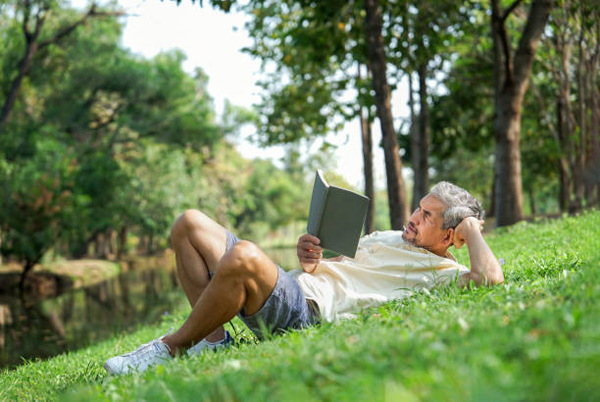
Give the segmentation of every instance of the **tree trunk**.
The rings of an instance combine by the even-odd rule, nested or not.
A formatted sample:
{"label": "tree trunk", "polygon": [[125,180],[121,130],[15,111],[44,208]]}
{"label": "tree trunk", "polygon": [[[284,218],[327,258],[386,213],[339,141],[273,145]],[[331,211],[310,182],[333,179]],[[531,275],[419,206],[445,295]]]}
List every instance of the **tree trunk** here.
{"label": "tree trunk", "polygon": [[588,63],[586,65],[587,69],[586,74],[589,81],[587,88],[589,88],[590,131],[589,129],[590,144],[590,148],[589,158],[586,164],[586,197],[588,206],[593,206],[598,204],[600,176],[600,150],[599,125],[598,82],[597,75],[598,67],[600,60],[600,23],[598,20],[598,10],[594,10],[595,22],[595,31],[590,28],[590,34],[595,40],[596,45]]}
{"label": "tree trunk", "polygon": [[496,105],[496,111],[497,115],[495,120],[496,146],[495,174],[496,184],[496,226],[502,226],[512,224],[523,219],[523,209],[520,150],[520,118],[521,99],[512,99],[512,94],[508,94],[499,98],[500,104]]}
{"label": "tree trunk", "polygon": [[552,7],[552,0],[535,0],[531,6],[527,21],[513,59],[512,51],[505,24],[507,16],[515,9],[511,7],[505,12],[501,10],[499,0],[492,0],[492,32],[494,43],[494,63],[495,105],[494,125],[496,148],[495,170],[496,192],[496,225],[501,226],[513,224],[523,219],[523,203],[521,173],[520,144],[521,107],[526,90],[535,53]]}
{"label": "tree trunk", "polygon": [[[569,161],[567,157],[567,153],[566,149],[570,148],[569,143],[571,136],[568,131],[569,129],[567,109],[568,99],[568,88],[564,88],[564,83],[561,79],[559,83],[559,93],[556,106],[556,116],[557,120],[556,131],[556,139],[559,149],[558,167],[559,173],[559,203],[560,211],[564,212],[568,211],[571,191],[570,187]],[[563,78],[563,74],[558,76]]]}
{"label": "tree trunk", "polygon": [[402,164],[400,158],[396,132],[394,128],[391,110],[391,95],[386,75],[386,58],[382,33],[382,18],[378,0],[364,0],[364,7],[366,12],[365,27],[369,65],[372,72],[373,84],[375,92],[375,101],[381,128],[386,170],[388,197],[391,225],[392,229],[397,230],[401,229],[407,221],[409,216],[405,185],[402,175]]}
{"label": "tree trunk", "polygon": [[415,107],[414,102],[414,97],[413,82],[412,73],[408,73],[408,84],[409,88],[408,93],[408,102],[410,114],[410,131],[411,145],[410,149],[411,153],[411,160],[413,172],[413,193],[411,205],[411,211],[414,211],[418,206],[418,201],[414,195],[414,190],[416,178],[417,173],[416,173],[418,162],[414,155],[415,151],[418,147],[418,144],[416,143],[418,135],[418,125],[416,117]]}
{"label": "tree trunk", "polygon": [[361,110],[360,114],[361,126],[364,170],[365,190],[365,194],[370,200],[367,211],[365,223],[365,233],[368,234],[374,231],[374,210],[375,196],[373,174],[372,136],[371,125],[367,117],[363,117],[363,111]]}
{"label": "tree trunk", "polygon": [[11,112],[16,100],[20,88],[22,84],[23,80],[31,66],[34,57],[38,49],[38,47],[36,43],[37,37],[27,39],[25,54],[19,63],[18,74],[12,81],[9,92],[0,113],[0,133],[2,132],[5,125],[8,121]]}
{"label": "tree trunk", "polygon": [[585,31],[584,22],[581,21],[579,42],[578,40],[579,59],[577,66],[577,81],[578,89],[577,94],[578,96],[577,109],[579,113],[579,137],[576,143],[575,163],[574,188],[575,197],[571,206],[572,212],[580,211],[584,205],[584,199],[585,185],[584,181],[585,173],[585,153],[587,142],[587,121],[585,95],[586,89],[585,82],[584,63],[585,55],[583,49],[583,42],[585,37],[584,33]]}
{"label": "tree trunk", "polygon": [[533,187],[529,189],[528,194],[529,201],[531,213],[531,216],[534,217],[537,215],[537,206],[535,198],[535,192],[533,188]]}
{"label": "tree trunk", "polygon": [[567,212],[569,207],[570,191],[570,184],[568,170],[568,164],[565,157],[560,157],[558,162],[559,174],[559,207],[561,212]]}
{"label": "tree trunk", "polygon": [[[588,201],[589,205],[597,205],[600,200],[600,142],[599,119],[599,112],[598,93],[594,86],[597,80],[592,75],[592,82],[590,98],[591,110],[591,129],[590,133],[591,137],[591,143],[592,147],[591,158],[587,171],[592,187],[592,193]],[[598,39],[600,42],[600,37]]]}
{"label": "tree trunk", "polygon": [[19,294],[24,297],[25,287],[25,282],[27,278],[28,274],[34,266],[35,264],[34,262],[30,260],[26,260],[20,277],[19,286]]}
{"label": "tree trunk", "polygon": [[118,234],[117,243],[117,260],[121,260],[127,253],[127,226],[123,225],[120,230]]}
{"label": "tree trunk", "polygon": [[110,253],[111,255],[110,246],[110,241],[111,239],[110,234],[110,230],[106,230],[106,231],[98,233],[95,239],[95,258],[104,259],[110,259]]}
{"label": "tree trunk", "polygon": [[[368,234],[374,231],[374,217],[375,195],[373,175],[373,163],[372,140],[371,121],[367,108],[367,113],[365,117],[364,110],[365,108],[359,104],[360,109],[359,114],[361,128],[362,142],[362,152],[363,156],[365,195],[370,198],[365,221],[365,233]],[[360,64],[358,67],[358,78],[361,79]]]}
{"label": "tree trunk", "polygon": [[414,175],[413,202],[412,203],[413,209],[416,209],[420,200],[428,193],[429,188],[428,167],[428,152],[430,132],[429,131],[429,106],[427,100],[427,86],[426,82],[427,74],[427,63],[423,62],[418,66],[419,84],[419,96],[420,106],[418,130],[411,131],[412,137],[412,156]]}
{"label": "tree trunk", "polygon": [[154,253],[154,234],[152,233],[150,233],[148,237],[147,248],[146,253],[147,251],[147,255],[153,255]]}
{"label": "tree trunk", "polygon": [[486,213],[486,216],[495,217],[496,199],[496,177],[495,175],[493,176],[491,194],[489,207]]}
{"label": "tree trunk", "polygon": [[147,249],[146,240],[146,236],[142,234],[141,234],[138,236],[137,253],[141,254],[145,253],[146,249]]}

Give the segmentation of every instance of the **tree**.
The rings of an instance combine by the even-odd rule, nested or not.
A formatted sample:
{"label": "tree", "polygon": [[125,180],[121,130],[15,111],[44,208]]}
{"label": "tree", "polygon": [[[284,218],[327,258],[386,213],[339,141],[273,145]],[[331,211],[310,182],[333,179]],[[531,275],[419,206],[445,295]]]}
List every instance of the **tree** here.
{"label": "tree", "polygon": [[25,41],[25,49],[16,69],[16,74],[12,80],[0,113],[0,134],[8,120],[17,98],[17,95],[25,77],[29,72],[32,64],[37,53],[52,45],[59,43],[79,26],[85,23],[88,19],[92,18],[121,15],[121,12],[99,10],[96,4],[92,4],[87,12],[80,16],[76,20],[63,23],[49,35],[42,35],[42,30],[48,17],[57,10],[55,2],[46,0],[22,0],[15,3],[16,16],[20,16],[23,36]]}
{"label": "tree", "polygon": [[[365,107],[362,105],[368,105],[372,103],[371,101],[362,101],[360,96],[367,96],[371,91],[361,91],[359,86],[359,118],[361,130],[364,173],[364,193],[370,200],[367,210],[365,221],[365,231],[367,235],[375,230],[375,189],[373,175],[373,162],[372,139],[372,118],[369,107]],[[358,70],[357,81],[362,83],[361,70],[361,65],[356,66]],[[368,75],[368,67],[367,72]]]}
{"label": "tree", "polygon": [[[381,11],[378,4],[365,3],[363,10],[357,10],[358,3],[341,0],[325,3],[292,0],[284,2],[250,2],[246,8],[253,18],[250,24],[250,31],[256,42],[251,53],[268,61],[275,61],[276,72],[280,73],[282,68],[289,68],[292,74],[283,80],[268,79],[266,85],[276,89],[267,91],[270,95],[266,103],[260,106],[267,120],[264,125],[267,139],[283,142],[314,136],[326,132],[332,120],[327,117],[339,113],[343,118],[360,116],[360,106],[352,109],[352,113],[344,113],[343,104],[334,100],[334,93],[347,89],[348,74],[344,75],[341,64],[354,65],[355,60],[361,63],[368,62],[376,95],[376,104],[384,138],[383,143],[388,181],[388,197],[392,227],[400,229],[408,218],[408,208],[398,146],[389,103],[389,88],[386,75],[386,64],[381,24]],[[212,1],[213,5],[228,10],[232,2],[227,2],[227,8],[221,1]],[[373,54],[366,52],[373,45],[380,46]],[[369,23],[369,15],[375,16]],[[182,0],[174,0],[178,5]],[[366,178],[365,183],[372,179]],[[370,28],[370,34],[365,34]]]}
{"label": "tree", "polygon": [[[255,42],[246,51],[262,60],[264,66],[276,67],[261,84],[264,90],[258,109],[263,117],[258,127],[261,137],[269,143],[289,143],[305,139],[311,141],[330,132],[339,131],[345,121],[358,117],[361,123],[363,151],[365,194],[374,200],[372,165],[371,114],[369,109],[372,104],[371,84],[361,77],[360,69],[366,62],[362,21],[364,12],[353,3],[342,0],[335,3],[314,3],[302,1],[275,2],[271,3],[251,2],[245,9],[253,18],[247,26]],[[374,201],[372,202],[366,221],[367,232],[372,231]],[[352,100],[348,101],[349,92]]]}
{"label": "tree", "polygon": [[[88,252],[90,243],[99,245],[116,232],[123,234],[133,227],[143,236],[163,237],[176,211],[195,206],[196,195],[178,181],[188,179],[187,155],[200,153],[208,159],[223,135],[215,120],[211,100],[206,91],[207,78],[200,70],[192,77],[182,69],[184,57],[180,52],[168,52],[146,61],[118,47],[121,25],[112,15],[110,18],[94,19],[62,38],[57,46],[46,46],[36,53],[37,63],[30,64],[24,84],[12,110],[10,124],[5,126],[0,141],[0,161],[3,167],[2,181],[4,188],[0,219],[3,253],[24,263],[23,279],[35,263],[52,247],[68,256],[82,256]],[[17,41],[8,41],[10,45],[0,46],[2,71],[12,71],[12,62],[21,56]],[[63,21],[73,19],[74,11],[53,5],[52,12],[44,26],[49,28],[48,35]],[[9,39],[21,34],[9,13],[1,16],[8,24],[0,24],[0,35]],[[13,87],[13,77],[2,75],[0,85],[5,89]],[[97,257],[106,257],[105,247],[97,247]],[[156,147],[160,149],[160,158],[154,159]],[[149,162],[157,170],[143,169]],[[63,168],[63,156],[70,169]],[[170,196],[180,192],[186,197]],[[125,242],[121,236],[121,251]],[[55,163],[45,158],[56,158]]]}
{"label": "tree", "polygon": [[455,46],[455,55],[451,58],[452,62],[441,84],[445,90],[431,96],[430,114],[431,118],[431,128],[430,165],[435,172],[435,180],[447,180],[467,189],[483,202],[488,214],[493,215],[493,126],[493,89],[488,86],[493,77],[491,58],[491,38],[487,38],[487,17],[483,17],[481,10],[471,10],[473,22],[463,40]]}
{"label": "tree", "polygon": [[[409,160],[413,170],[413,191],[412,208],[416,208],[420,199],[429,192],[429,158],[431,139],[430,104],[431,104],[429,83],[433,80],[440,82],[437,77],[456,51],[456,43],[464,42],[465,32],[470,24],[465,17],[466,12],[462,1],[448,0],[433,2],[414,2],[408,1],[388,3],[386,13],[389,17],[387,24],[387,46],[389,59],[393,67],[408,76],[409,87],[410,127],[410,141],[405,148],[410,156]],[[418,110],[414,98],[413,81],[418,82]]]}
{"label": "tree", "polygon": [[77,193],[74,183],[78,168],[73,150],[55,141],[43,139],[37,142],[34,153],[31,158],[11,163],[0,159],[0,186],[2,193],[0,200],[0,231],[4,237],[1,246],[2,254],[15,256],[24,263],[19,287],[23,293],[26,278],[28,274],[50,248],[54,246],[61,236],[63,231],[73,224],[73,214],[88,203],[86,197]]}
{"label": "tree", "polygon": [[534,79],[535,105],[539,108],[543,125],[550,133],[549,139],[552,143],[552,152],[549,159],[555,162],[559,180],[558,202],[562,211],[578,212],[585,205],[593,205],[597,200],[597,187],[599,150],[597,73],[600,51],[600,23],[597,12],[597,7],[586,1],[562,1],[551,14],[550,21],[545,37],[546,46],[536,60],[539,67]]}
{"label": "tree", "polygon": [[400,158],[396,132],[391,111],[391,94],[387,79],[387,64],[382,33],[382,20],[381,9],[377,0],[364,0],[364,7],[366,12],[365,27],[365,32],[367,40],[367,49],[369,65],[372,72],[373,85],[375,92],[375,101],[382,134],[382,142],[384,150],[391,226],[395,230],[400,230],[409,219],[409,207],[407,201],[405,184],[402,175],[402,163]]}
{"label": "tree", "polygon": [[513,47],[508,34],[507,19],[520,4],[522,0],[516,0],[507,9],[503,10],[499,0],[491,0],[492,11],[491,22],[494,47],[494,67],[495,109],[494,126],[496,149],[495,171],[496,223],[499,226],[509,225],[523,219],[523,212],[520,145],[521,111],[524,95],[526,91],[535,54],[552,7],[552,0],[534,0],[530,8],[528,16],[517,47],[513,55]]}

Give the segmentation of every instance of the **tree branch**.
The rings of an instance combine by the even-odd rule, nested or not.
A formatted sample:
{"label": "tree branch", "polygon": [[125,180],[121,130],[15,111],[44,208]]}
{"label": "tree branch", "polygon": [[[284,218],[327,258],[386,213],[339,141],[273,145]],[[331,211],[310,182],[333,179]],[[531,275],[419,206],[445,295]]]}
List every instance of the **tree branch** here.
{"label": "tree branch", "polygon": [[115,16],[120,16],[124,14],[124,11],[107,12],[101,11],[97,11],[97,7],[96,4],[92,4],[92,5],[86,14],[84,14],[81,18],[70,25],[64,27],[51,38],[47,40],[40,43],[39,48],[41,49],[50,45],[58,43],[61,39],[68,35],[75,30],[78,26],[83,24],[90,18],[102,17]]}
{"label": "tree branch", "polygon": [[517,80],[522,83],[528,79],[531,64],[533,63],[535,52],[539,43],[553,5],[553,0],[535,0],[531,6],[526,25],[520,39],[518,47],[516,52],[514,64],[514,75]]}
{"label": "tree branch", "polygon": [[536,53],[536,56],[535,61],[543,67],[552,74],[553,78],[558,82],[560,78],[559,74],[556,68],[550,63],[545,60],[541,57],[538,57]]}
{"label": "tree branch", "polygon": [[22,28],[27,43],[31,43],[31,38],[32,36],[30,31],[29,30],[28,24],[30,16],[31,9],[31,5],[29,0],[25,0],[23,17]]}
{"label": "tree branch", "polygon": [[512,12],[517,7],[519,6],[522,1],[523,0],[515,0],[504,12],[501,18],[501,20],[503,25],[505,21]]}
{"label": "tree branch", "polygon": [[509,37],[505,25],[505,19],[507,14],[502,12],[501,8],[497,0],[492,0],[492,11],[493,25],[496,32],[494,34],[498,35],[500,41],[502,52],[504,55],[504,73],[505,71],[504,83],[499,83],[499,85],[506,85],[511,82],[513,77],[512,66],[512,58]]}

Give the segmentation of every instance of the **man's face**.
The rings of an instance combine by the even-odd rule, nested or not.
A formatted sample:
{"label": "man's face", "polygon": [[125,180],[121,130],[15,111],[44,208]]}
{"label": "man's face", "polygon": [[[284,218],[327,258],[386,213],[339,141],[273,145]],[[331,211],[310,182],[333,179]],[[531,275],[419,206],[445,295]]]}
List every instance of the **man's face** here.
{"label": "man's face", "polygon": [[[451,229],[442,230],[443,218],[442,214],[445,208],[443,202],[433,195],[429,194],[420,201],[419,206],[413,213],[410,218],[402,237],[409,243],[429,250],[435,253],[444,252],[451,243],[452,237]],[[450,238],[448,242],[448,235]]]}

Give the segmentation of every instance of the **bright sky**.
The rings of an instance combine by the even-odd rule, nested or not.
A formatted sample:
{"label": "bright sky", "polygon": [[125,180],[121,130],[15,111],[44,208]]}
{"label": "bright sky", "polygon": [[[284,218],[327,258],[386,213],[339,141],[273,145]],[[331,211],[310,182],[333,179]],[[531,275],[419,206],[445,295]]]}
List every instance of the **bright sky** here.
{"label": "bright sky", "polygon": [[[228,14],[212,9],[208,0],[204,0],[202,7],[190,0],[182,0],[179,6],[169,0],[119,0],[119,5],[127,11],[126,25],[123,37],[123,46],[148,58],[168,49],[179,48],[188,56],[184,66],[185,70],[191,72],[197,67],[201,67],[209,77],[208,91],[215,100],[217,113],[221,112],[225,98],[234,104],[250,108],[252,104],[258,102],[260,88],[254,85],[260,74],[260,62],[241,52],[241,48],[250,45],[251,41],[244,28],[245,15],[234,12]],[[336,152],[337,162],[337,172],[346,178],[349,183],[362,190],[363,182],[361,141],[358,120],[346,125],[341,132],[328,137],[329,142],[340,145]],[[241,141],[237,148],[248,158],[260,157],[278,160],[284,153],[281,147],[260,148],[246,141]],[[376,182],[379,188],[383,188],[385,184],[383,153],[379,146],[380,136],[378,124],[373,126],[374,136],[374,150]],[[407,116],[408,112],[405,100],[400,99],[400,93],[395,93],[392,99],[394,117]],[[89,1],[83,0],[72,0],[73,4],[82,7]],[[406,95],[406,87],[401,92]]]}

